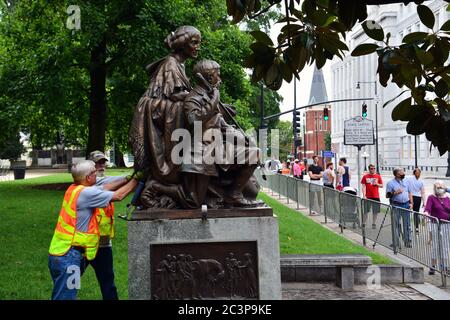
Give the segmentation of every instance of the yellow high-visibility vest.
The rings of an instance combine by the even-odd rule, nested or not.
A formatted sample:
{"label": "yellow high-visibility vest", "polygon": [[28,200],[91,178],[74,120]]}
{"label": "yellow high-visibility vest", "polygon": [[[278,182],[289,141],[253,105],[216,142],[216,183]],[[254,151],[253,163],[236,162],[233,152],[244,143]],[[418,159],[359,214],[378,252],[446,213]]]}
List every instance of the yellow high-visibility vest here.
{"label": "yellow high-visibility vest", "polygon": [[99,208],[98,210],[99,214],[98,214],[97,218],[100,234],[100,236],[108,236],[112,239],[115,235],[114,226],[114,203],[110,202],[108,206],[105,208]]}
{"label": "yellow high-visibility vest", "polygon": [[98,223],[99,209],[95,209],[93,214],[89,221],[87,232],[82,232],[76,229],[77,213],[76,203],[79,195],[85,186],[81,185],[72,184],[67,190],[65,194],[61,210],[58,219],[54,234],[50,246],[49,253],[50,255],[61,256],[67,253],[72,246],[82,247],[85,248],[85,255],[88,260],[93,260],[97,254],[100,235]]}

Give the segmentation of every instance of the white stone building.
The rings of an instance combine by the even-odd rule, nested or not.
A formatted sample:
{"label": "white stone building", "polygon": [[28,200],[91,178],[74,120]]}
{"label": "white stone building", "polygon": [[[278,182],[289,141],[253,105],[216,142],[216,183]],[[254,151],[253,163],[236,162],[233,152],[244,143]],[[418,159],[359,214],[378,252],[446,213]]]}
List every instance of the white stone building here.
{"label": "white stone building", "polygon": [[[391,116],[392,110],[403,96],[398,99],[383,109],[382,105],[402,91],[394,84],[390,84],[385,88],[378,83],[377,68],[377,55],[375,54],[359,57],[351,57],[349,53],[343,60],[338,59],[334,60],[331,68],[332,72],[332,91],[333,99],[337,99],[375,97],[375,84],[377,88],[377,99],[366,102],[368,109],[368,119],[375,121],[376,103],[378,114],[378,144],[379,166],[381,171],[388,170],[398,166],[411,170],[415,164],[415,137],[406,133],[406,122],[392,121]],[[406,6],[402,4],[394,4],[378,6],[370,6],[368,19],[377,21],[383,28],[385,33],[391,32],[390,43],[396,45],[401,43],[401,39],[407,34],[418,31],[428,31],[426,27],[421,23],[416,10],[417,6],[412,3]],[[343,102],[334,104],[332,122],[332,143],[339,156],[347,156],[349,164],[356,171],[357,147],[344,145],[344,120],[361,115],[362,102]],[[440,156],[438,150],[434,148],[430,150],[430,142],[422,135],[417,137],[417,162],[424,172],[433,173],[440,176],[445,176],[447,169],[447,154]],[[425,3],[435,13],[436,23],[440,26],[450,18],[450,13],[446,11],[447,3],[441,0],[436,0]],[[376,42],[367,37],[360,25],[357,25],[347,39],[347,44],[351,52],[359,43],[371,43]],[[375,145],[364,147],[362,151],[367,151],[367,164],[376,162]],[[361,82],[359,91],[357,87],[357,81]]]}

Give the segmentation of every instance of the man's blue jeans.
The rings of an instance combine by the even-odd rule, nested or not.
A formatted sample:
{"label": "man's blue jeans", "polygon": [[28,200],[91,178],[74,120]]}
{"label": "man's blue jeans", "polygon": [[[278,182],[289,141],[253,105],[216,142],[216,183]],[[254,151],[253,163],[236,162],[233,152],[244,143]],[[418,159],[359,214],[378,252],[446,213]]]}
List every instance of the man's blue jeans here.
{"label": "man's blue jeans", "polygon": [[400,235],[401,229],[403,229],[403,240],[405,245],[407,246],[411,245],[411,241],[410,210],[409,212],[410,207],[410,203],[408,202],[403,204],[395,203],[394,202],[393,207],[395,218],[395,234],[396,238],[397,246],[399,245]]}
{"label": "man's blue jeans", "polygon": [[99,283],[102,294],[103,300],[118,300],[117,289],[115,285],[114,278],[113,262],[112,247],[100,247],[94,260],[88,261],[86,267],[90,264],[94,268],[97,279]]}
{"label": "man's blue jeans", "polygon": [[50,272],[54,285],[52,295],[52,300],[75,300],[77,296],[77,292],[80,287],[80,279],[84,269],[84,259],[81,252],[73,248],[71,248],[64,256],[55,256],[49,255],[49,259],[48,264]]}

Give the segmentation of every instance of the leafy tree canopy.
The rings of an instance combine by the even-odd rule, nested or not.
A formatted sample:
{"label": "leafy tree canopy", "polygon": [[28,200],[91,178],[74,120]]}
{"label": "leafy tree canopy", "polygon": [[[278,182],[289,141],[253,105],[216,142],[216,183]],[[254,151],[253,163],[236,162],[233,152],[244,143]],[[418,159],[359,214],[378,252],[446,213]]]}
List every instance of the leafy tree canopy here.
{"label": "leafy tree canopy", "polygon": [[[66,146],[86,147],[88,153],[92,149],[102,149],[113,141],[123,153],[128,149],[127,139],[133,111],[136,104],[148,85],[148,76],[144,70],[147,65],[168,54],[168,50],[164,46],[164,38],[180,25],[194,25],[202,32],[203,41],[199,59],[208,58],[217,60],[221,66],[223,85],[221,92],[222,101],[237,106],[238,115],[237,119],[244,128],[258,127],[259,96],[259,86],[251,84],[242,66],[243,59],[250,51],[251,36],[228,22],[225,2],[221,0],[179,0],[157,1],[131,0],[94,1],[82,0],[76,2],[80,9],[80,30],[67,28],[69,1],[45,0],[30,1],[0,1],[0,102],[1,118],[9,119],[17,129],[30,134],[32,145],[37,148],[54,146],[58,133],[63,133]],[[265,102],[274,113],[279,111],[280,95],[266,91]],[[193,62],[185,66],[189,74]],[[0,139],[5,132],[0,132]]]}
{"label": "leafy tree canopy", "polygon": [[286,8],[285,15],[277,21],[283,25],[275,44],[265,31],[256,31],[251,33],[254,39],[244,65],[253,69],[252,78],[253,82],[263,81],[271,89],[278,90],[284,80],[290,82],[294,76],[298,78],[305,65],[315,63],[319,69],[336,56],[342,58],[349,49],[345,43],[346,35],[357,23],[361,23],[366,35],[378,42],[361,44],[353,50],[352,55],[357,56],[378,53],[378,74],[380,84],[386,87],[391,81],[410,95],[394,108],[392,115],[393,120],[408,121],[407,132],[414,135],[425,133],[427,139],[438,148],[441,155],[450,150],[450,117],[449,92],[450,82],[448,58],[450,49],[450,20],[439,29],[432,11],[421,1],[416,1],[418,15],[421,21],[429,30],[428,32],[415,32],[405,36],[400,46],[389,45],[390,34],[385,34],[380,25],[374,21],[367,21],[367,4],[408,3],[414,1],[376,0],[355,1],[337,0],[252,0],[227,0],[228,15],[233,17],[233,22],[237,23],[245,19],[253,19],[265,14],[283,2]]}

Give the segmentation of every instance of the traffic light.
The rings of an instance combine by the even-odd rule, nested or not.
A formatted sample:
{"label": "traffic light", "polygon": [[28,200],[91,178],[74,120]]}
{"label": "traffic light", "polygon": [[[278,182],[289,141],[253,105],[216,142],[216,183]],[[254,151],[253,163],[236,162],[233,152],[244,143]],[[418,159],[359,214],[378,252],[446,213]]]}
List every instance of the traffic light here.
{"label": "traffic light", "polygon": [[294,138],[297,138],[300,134],[301,130],[300,129],[301,124],[300,121],[300,111],[293,110],[293,126]]}
{"label": "traffic light", "polygon": [[324,121],[328,121],[329,119],[329,117],[328,108],[324,108],[323,111],[323,117]]}
{"label": "traffic light", "polygon": [[363,102],[362,109],[362,117],[365,118],[367,117],[367,105],[364,103]]}

